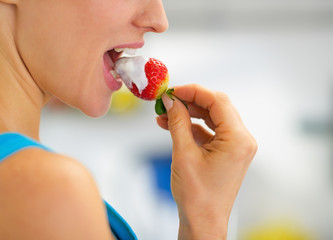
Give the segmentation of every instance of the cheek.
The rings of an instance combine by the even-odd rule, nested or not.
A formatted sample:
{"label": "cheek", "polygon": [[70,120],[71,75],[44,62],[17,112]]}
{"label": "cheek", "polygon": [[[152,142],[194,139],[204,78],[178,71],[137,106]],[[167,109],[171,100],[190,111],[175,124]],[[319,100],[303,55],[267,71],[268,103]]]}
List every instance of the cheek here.
{"label": "cheek", "polygon": [[[71,28],[71,24],[66,24],[66,22],[70,23],[70,19],[68,19],[66,14],[59,9],[61,7],[54,4],[50,7],[50,2],[57,2],[55,1],[39,1],[39,5],[33,6],[27,0],[26,5],[23,1],[23,5],[19,11],[17,25],[17,45],[23,60],[33,77],[39,84],[43,85],[43,79],[48,79],[51,73],[55,75],[61,72],[68,63],[70,57],[69,53],[73,50],[74,42],[79,40],[69,36],[69,32],[76,32]],[[57,12],[63,14],[57,14]]]}
{"label": "cheek", "polygon": [[[49,77],[50,72],[54,75],[59,73],[59,78],[69,77],[71,79],[80,72],[87,70],[89,66],[88,62],[100,60],[106,50],[113,45],[111,37],[120,33],[117,29],[122,29],[121,20],[114,24],[117,19],[111,8],[114,4],[112,0],[100,0],[96,1],[88,0],[81,0],[79,3],[75,0],[57,1],[50,1],[40,0],[35,6],[27,1],[23,3],[22,10],[19,14],[17,38],[18,46],[23,59],[36,80]],[[117,0],[116,2],[122,2]]]}
{"label": "cheek", "polygon": [[[73,1],[68,0],[64,1],[51,1],[39,0],[38,7],[29,5],[27,1],[23,11],[20,12],[18,21],[17,44],[22,58],[32,76],[41,89],[45,92],[56,96],[68,104],[80,109],[89,116],[99,116],[103,114],[107,111],[110,101],[110,92],[104,83],[102,58],[104,53],[114,43],[119,44],[113,36],[120,35],[123,28],[124,17],[117,19],[117,14],[112,14],[110,7],[112,0],[103,0],[95,1],[89,0]],[[111,23],[118,21],[117,24]],[[86,5],[90,2],[90,6]]]}
{"label": "cheek", "polygon": [[[84,14],[80,15],[75,11],[71,10],[70,6],[66,6],[54,4],[50,6],[49,2],[63,2],[61,1],[40,1],[37,7],[33,7],[27,3],[21,8],[25,9],[18,14],[17,41],[18,48],[22,58],[36,82],[43,86],[45,81],[52,78],[63,79],[72,79],[85,69],[87,69],[88,61],[96,61],[97,56],[93,56],[94,51],[89,52],[94,41],[98,45],[94,38],[88,36],[87,32],[91,31],[92,27],[88,24],[88,29],[84,30],[82,25],[87,25],[83,21],[86,15]],[[94,31],[90,35],[95,36]],[[62,1],[65,2],[74,2],[72,1]]]}

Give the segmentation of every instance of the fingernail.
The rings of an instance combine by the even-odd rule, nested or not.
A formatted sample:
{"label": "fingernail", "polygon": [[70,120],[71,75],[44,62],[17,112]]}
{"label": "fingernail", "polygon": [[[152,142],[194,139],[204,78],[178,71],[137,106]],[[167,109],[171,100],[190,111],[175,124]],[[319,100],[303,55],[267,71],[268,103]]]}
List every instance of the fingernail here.
{"label": "fingernail", "polygon": [[162,97],[162,100],[165,107],[168,112],[172,107],[173,105],[173,100],[166,94],[165,93]]}

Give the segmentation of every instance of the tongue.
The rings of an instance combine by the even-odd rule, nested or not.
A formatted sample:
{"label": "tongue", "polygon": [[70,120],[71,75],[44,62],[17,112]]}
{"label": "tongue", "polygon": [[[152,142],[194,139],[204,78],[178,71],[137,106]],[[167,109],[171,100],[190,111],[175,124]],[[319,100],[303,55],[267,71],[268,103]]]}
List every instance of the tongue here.
{"label": "tongue", "polygon": [[[115,63],[119,57],[121,53],[116,52],[114,49],[109,51],[108,52],[109,55],[112,60],[112,62]],[[115,65],[113,63],[112,67]]]}
{"label": "tongue", "polygon": [[106,52],[103,56],[104,66],[104,70],[108,72],[114,68],[114,63],[111,58],[109,54],[107,53]]}

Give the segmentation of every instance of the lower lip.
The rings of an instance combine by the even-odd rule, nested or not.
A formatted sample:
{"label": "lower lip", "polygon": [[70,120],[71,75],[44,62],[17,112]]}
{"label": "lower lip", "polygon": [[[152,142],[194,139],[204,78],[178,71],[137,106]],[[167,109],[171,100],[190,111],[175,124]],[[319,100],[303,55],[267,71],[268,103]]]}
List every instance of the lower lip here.
{"label": "lower lip", "polygon": [[108,52],[106,52],[103,56],[103,65],[104,77],[107,85],[112,91],[116,91],[120,89],[122,85],[122,83],[120,79],[115,79],[111,73],[110,72],[111,70],[115,70],[113,68],[114,64],[111,59]]}

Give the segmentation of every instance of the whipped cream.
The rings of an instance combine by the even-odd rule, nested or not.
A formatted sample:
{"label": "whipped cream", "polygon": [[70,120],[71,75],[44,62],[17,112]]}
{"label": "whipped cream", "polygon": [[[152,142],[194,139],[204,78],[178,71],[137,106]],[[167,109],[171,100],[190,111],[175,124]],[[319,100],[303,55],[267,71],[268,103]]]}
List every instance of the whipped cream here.
{"label": "whipped cream", "polygon": [[120,77],[126,86],[130,89],[132,89],[132,84],[134,83],[137,87],[140,94],[141,94],[148,84],[148,80],[145,73],[145,66],[149,59],[142,56],[135,56],[131,57],[123,57],[117,60],[115,67],[115,71]]}

